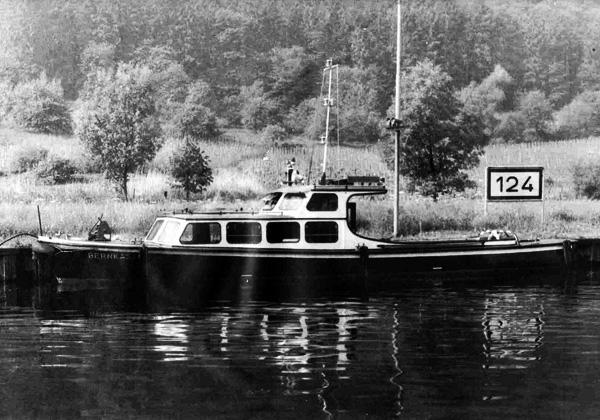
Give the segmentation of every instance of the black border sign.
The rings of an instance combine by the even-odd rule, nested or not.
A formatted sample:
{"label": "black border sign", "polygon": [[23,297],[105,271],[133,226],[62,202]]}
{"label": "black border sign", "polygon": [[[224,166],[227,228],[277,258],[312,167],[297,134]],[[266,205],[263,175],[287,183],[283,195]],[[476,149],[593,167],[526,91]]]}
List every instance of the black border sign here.
{"label": "black border sign", "polygon": [[538,201],[543,200],[543,167],[486,167],[486,197],[488,201]]}

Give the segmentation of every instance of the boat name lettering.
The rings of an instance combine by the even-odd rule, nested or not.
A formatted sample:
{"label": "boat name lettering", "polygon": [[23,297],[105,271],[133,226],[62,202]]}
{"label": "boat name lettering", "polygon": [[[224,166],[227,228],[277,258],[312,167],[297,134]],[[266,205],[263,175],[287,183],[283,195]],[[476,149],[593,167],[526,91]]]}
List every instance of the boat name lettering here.
{"label": "boat name lettering", "polygon": [[129,253],[124,253],[92,252],[88,252],[88,259],[109,260],[118,260],[135,259],[139,259],[139,254]]}

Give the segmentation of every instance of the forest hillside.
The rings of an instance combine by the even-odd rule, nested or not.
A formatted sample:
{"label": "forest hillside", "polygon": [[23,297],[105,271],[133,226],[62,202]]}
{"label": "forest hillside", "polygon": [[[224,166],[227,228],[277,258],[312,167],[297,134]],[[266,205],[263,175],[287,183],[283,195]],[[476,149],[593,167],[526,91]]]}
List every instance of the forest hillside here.
{"label": "forest hillside", "polygon": [[[99,70],[114,69],[123,63],[144,64],[157,72],[166,109],[162,118],[165,127],[177,126],[174,116],[193,95],[216,118],[219,126],[248,128],[258,132],[267,128],[274,138],[305,134],[313,137],[311,124],[322,83],[322,66],[329,57],[339,66],[343,107],[339,124],[346,129],[345,141],[375,142],[382,136],[380,126],[391,105],[394,90],[396,2],[392,0],[313,0],[300,2],[288,0],[93,0],[3,0],[0,5],[0,118],[8,119],[15,106],[14,94],[19,85],[52,86],[48,90],[68,103],[82,97],[90,80]],[[406,68],[428,59],[449,75],[457,96],[485,119],[489,135],[498,142],[538,141],[593,135],[600,126],[600,1],[512,0],[490,1],[460,0],[404,0],[403,5],[402,64]],[[65,130],[61,124],[47,131]],[[16,120],[25,126],[24,117]]]}

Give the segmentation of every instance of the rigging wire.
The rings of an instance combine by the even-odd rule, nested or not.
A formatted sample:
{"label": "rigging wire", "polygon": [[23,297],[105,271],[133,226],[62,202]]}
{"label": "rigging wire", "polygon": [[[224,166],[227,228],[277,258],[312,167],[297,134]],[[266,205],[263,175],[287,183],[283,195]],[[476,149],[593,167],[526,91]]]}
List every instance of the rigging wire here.
{"label": "rigging wire", "polygon": [[337,170],[339,171],[341,170],[340,159],[340,127],[339,123],[340,119],[339,113],[340,109],[339,94],[339,66],[336,66],[336,120],[337,142]]}

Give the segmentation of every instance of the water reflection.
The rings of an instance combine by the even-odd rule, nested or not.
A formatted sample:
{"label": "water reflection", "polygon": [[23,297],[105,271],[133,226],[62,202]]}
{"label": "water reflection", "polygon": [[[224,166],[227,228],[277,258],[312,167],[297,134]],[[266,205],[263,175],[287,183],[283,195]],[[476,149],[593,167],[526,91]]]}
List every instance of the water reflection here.
{"label": "water reflection", "polygon": [[190,327],[187,322],[176,315],[163,316],[163,315],[154,317],[155,323],[153,332],[159,344],[154,345],[153,349],[164,356],[162,360],[166,362],[179,361],[185,361],[189,359],[189,345],[188,332]]}
{"label": "water reflection", "polygon": [[580,285],[571,296],[558,287],[419,287],[371,295],[369,300],[324,298],[279,302],[275,301],[213,302],[201,309],[176,308],[159,312],[140,311],[98,291],[67,292],[30,290],[28,305],[17,304],[8,294],[0,310],[0,379],[0,418],[95,418],[120,417],[142,418],[197,417],[200,412],[204,418],[464,418],[531,418],[530,405],[543,400],[539,417],[552,417],[561,404],[568,404],[574,417],[594,418],[600,411],[598,404],[576,397],[586,394],[584,383],[599,374],[596,332],[600,332],[598,286],[594,283]]}
{"label": "water reflection", "polygon": [[485,363],[484,369],[525,369],[533,362],[540,359],[538,349],[543,345],[544,307],[530,296],[522,297],[516,293],[505,293],[503,294],[492,294],[486,297],[484,305],[483,325]]}

